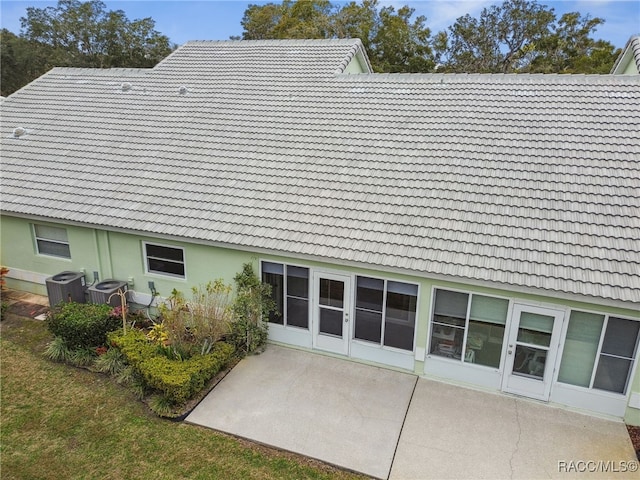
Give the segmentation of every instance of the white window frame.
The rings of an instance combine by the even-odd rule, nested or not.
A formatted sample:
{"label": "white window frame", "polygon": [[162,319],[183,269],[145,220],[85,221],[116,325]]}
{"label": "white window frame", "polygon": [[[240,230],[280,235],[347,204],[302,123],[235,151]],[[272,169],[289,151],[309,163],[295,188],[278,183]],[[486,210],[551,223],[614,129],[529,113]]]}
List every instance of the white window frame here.
{"label": "white window frame", "polygon": [[[310,332],[312,321],[311,317],[312,301],[311,293],[312,285],[312,272],[310,266],[266,259],[260,259],[260,281],[264,283],[262,278],[263,274],[263,263],[269,263],[283,266],[283,310],[282,315],[283,323],[269,323],[269,326],[279,327],[289,329],[293,329]],[[287,304],[289,296],[288,291],[288,283],[287,279],[288,275],[288,267],[305,268],[308,272],[307,298],[305,299],[291,295],[292,298],[302,299],[307,301],[307,327],[303,327],[289,324],[288,321]]]}
{"label": "white window frame", "polygon": [[[352,341],[360,343],[367,346],[380,348],[386,350],[394,351],[406,354],[413,354],[416,350],[417,335],[419,314],[420,296],[420,284],[401,280],[363,274],[355,274],[352,281],[353,287],[353,330],[351,336]],[[401,283],[417,287],[416,298],[416,308],[413,329],[413,339],[411,351],[410,350],[383,344],[385,339],[387,300],[388,286],[388,282],[392,282]],[[382,312],[375,311],[357,307],[357,283],[358,277],[366,278],[383,281],[383,295]],[[381,313],[381,338],[379,342],[358,338],[355,335],[356,321],[356,315],[358,310]]]}
{"label": "white window frame", "polygon": [[[430,314],[428,320],[428,331],[425,355],[435,359],[451,362],[468,367],[502,372],[505,359],[505,345],[507,344],[508,328],[512,312],[514,302],[514,298],[498,295],[488,294],[470,290],[465,290],[434,285],[431,290],[431,303]],[[471,309],[474,295],[504,300],[508,302],[506,318],[504,329],[499,366],[495,367],[465,361],[465,357],[466,351]],[[467,294],[468,296],[464,327],[458,327],[464,330],[463,339],[462,343],[464,348],[460,359],[439,355],[430,351],[434,324],[433,319],[435,312],[436,294],[438,290]],[[544,307],[544,305],[536,302],[532,302],[528,305],[538,305]]]}
{"label": "white window frame", "polygon": [[[554,380],[558,384],[571,389],[586,390],[600,394],[621,397],[627,397],[635,374],[638,362],[638,354],[640,351],[640,340],[637,340],[634,355],[625,385],[625,389],[622,393],[594,387],[595,379],[601,356],[602,355],[617,358],[630,359],[626,357],[622,357],[601,352],[610,317],[631,321],[640,322],[638,319],[586,309],[572,308],[569,312],[568,320],[562,334],[562,341],[561,348],[558,353],[560,359]],[[575,385],[563,382],[558,379],[559,373],[564,352],[564,346],[572,312],[590,313],[588,314],[602,315],[603,321],[594,362],[591,373],[590,381],[588,386]]]}
{"label": "white window frame", "polygon": [[[60,259],[64,259],[71,260],[71,254],[70,243],[68,239],[68,233],[66,228],[62,227],[42,224],[38,224],[34,223],[32,226],[33,235],[35,246],[36,251],[38,255],[41,255]],[[57,255],[50,253],[40,251],[40,247],[39,242],[44,242],[52,244],[65,245],[69,252],[69,256],[63,255]],[[37,232],[39,226],[47,228],[60,230],[63,231],[67,240],[63,241],[39,236]]]}
{"label": "white window frame", "polygon": [[[156,275],[169,277],[177,279],[186,279],[187,270],[186,263],[186,251],[184,247],[148,241],[143,241],[143,251],[145,274]],[[162,260],[168,262],[176,264],[182,264],[183,266],[184,274],[182,275],[159,271],[150,269],[148,260],[149,258]],[[147,246],[149,245],[178,250],[182,251],[182,262],[176,261],[176,260],[159,257],[148,256],[147,251]]]}

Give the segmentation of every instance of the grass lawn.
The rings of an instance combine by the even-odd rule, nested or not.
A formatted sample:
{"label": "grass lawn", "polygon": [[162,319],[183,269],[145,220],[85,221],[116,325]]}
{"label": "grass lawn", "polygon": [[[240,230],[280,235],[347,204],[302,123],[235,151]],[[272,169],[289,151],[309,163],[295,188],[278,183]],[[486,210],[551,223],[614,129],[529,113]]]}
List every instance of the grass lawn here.
{"label": "grass lawn", "polygon": [[152,414],[127,391],[105,376],[47,361],[41,353],[50,338],[43,322],[8,315],[8,319],[0,323],[0,372],[1,388],[0,411],[0,476],[3,480],[16,479],[219,479],[351,479],[364,478],[299,456],[267,448],[196,426],[159,419]]}

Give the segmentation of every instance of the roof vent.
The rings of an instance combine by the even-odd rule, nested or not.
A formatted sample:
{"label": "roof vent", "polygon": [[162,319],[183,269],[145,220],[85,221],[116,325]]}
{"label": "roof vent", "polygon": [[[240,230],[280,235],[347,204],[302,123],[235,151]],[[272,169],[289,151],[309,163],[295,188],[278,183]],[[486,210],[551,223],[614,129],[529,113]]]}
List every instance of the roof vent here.
{"label": "roof vent", "polygon": [[131,90],[132,86],[131,83],[127,82],[123,82],[121,86],[123,92],[125,92]]}
{"label": "roof vent", "polygon": [[188,91],[186,86],[180,86],[178,90],[179,94],[183,95],[187,93],[187,91]]}
{"label": "roof vent", "polygon": [[18,138],[26,134],[27,132],[28,131],[24,128],[22,127],[18,127],[13,130],[13,136],[14,138]]}

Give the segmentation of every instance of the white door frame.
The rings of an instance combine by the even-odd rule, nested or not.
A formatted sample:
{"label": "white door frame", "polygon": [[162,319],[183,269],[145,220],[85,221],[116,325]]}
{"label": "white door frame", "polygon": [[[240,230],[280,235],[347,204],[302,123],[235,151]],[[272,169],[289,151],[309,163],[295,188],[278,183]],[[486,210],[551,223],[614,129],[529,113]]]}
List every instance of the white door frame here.
{"label": "white door frame", "polygon": [[[313,324],[313,338],[312,340],[313,348],[347,356],[349,355],[351,315],[351,287],[352,279],[349,275],[319,271],[313,271],[313,311],[311,320]],[[322,305],[320,297],[320,285],[321,279],[326,279],[341,282],[344,284],[342,307],[336,306]],[[327,312],[341,313],[342,327],[341,335],[333,335],[320,332],[320,322],[322,311]]]}
{"label": "white door frame", "polygon": [[[545,401],[549,400],[560,343],[563,322],[565,315],[565,310],[518,303],[513,306],[508,329],[507,340],[506,357],[502,379],[502,391]],[[545,346],[526,342],[526,340],[518,340],[521,316],[523,312],[552,317],[553,323],[549,345]],[[537,354],[546,355],[543,371],[530,375],[525,372],[514,372],[514,368],[522,370],[522,365],[516,365],[516,352],[518,348],[522,351],[536,352],[526,362],[534,362]],[[531,367],[529,373],[533,373],[533,367]],[[522,359],[517,360],[522,363]]]}

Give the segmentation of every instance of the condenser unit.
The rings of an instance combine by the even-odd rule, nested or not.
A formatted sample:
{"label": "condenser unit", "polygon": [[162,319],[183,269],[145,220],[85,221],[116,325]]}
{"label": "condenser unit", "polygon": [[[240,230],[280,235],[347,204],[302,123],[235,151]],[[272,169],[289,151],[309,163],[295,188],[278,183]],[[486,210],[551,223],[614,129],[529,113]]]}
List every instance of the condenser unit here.
{"label": "condenser unit", "polygon": [[50,306],[54,306],[62,302],[68,302],[72,301],[78,303],[85,303],[85,279],[84,274],[80,272],[65,271],[45,279]]}
{"label": "condenser unit", "polygon": [[121,306],[121,300],[120,296],[114,294],[121,290],[125,293],[127,290],[128,282],[112,279],[107,279],[88,288],[90,303],[103,304],[107,303],[114,307]]}

